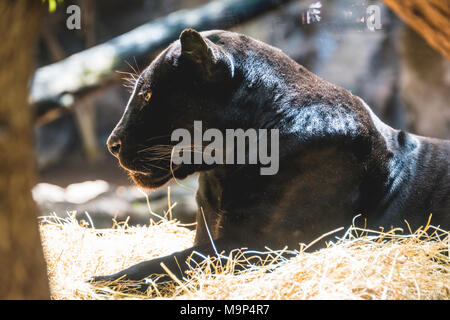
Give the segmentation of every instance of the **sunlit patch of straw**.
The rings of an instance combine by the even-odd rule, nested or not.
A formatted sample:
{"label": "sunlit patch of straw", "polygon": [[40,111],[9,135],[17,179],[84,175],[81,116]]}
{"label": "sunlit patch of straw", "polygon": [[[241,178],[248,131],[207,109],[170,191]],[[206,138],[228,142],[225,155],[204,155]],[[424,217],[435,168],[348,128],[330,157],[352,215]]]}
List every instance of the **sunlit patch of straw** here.
{"label": "sunlit patch of straw", "polygon": [[[402,234],[397,230],[382,232],[350,226],[344,236],[325,248],[314,252],[304,252],[305,246],[299,246],[298,250],[289,252],[293,258],[286,259],[286,250],[266,250],[271,254],[263,262],[254,251],[239,252],[232,257],[206,257],[194,252],[189,262],[192,268],[183,280],[176,277],[173,270],[166,270],[176,283],[161,287],[154,285],[154,277],[149,282],[148,296],[135,292],[131,283],[118,281],[114,290],[100,284],[94,286],[85,281],[94,275],[110,274],[136,263],[190,247],[193,242],[194,232],[184,228],[178,221],[163,219],[149,226],[131,227],[124,223],[116,223],[113,229],[93,229],[79,223],[72,217],[62,219],[55,216],[44,218],[41,224],[41,232],[48,269],[53,299],[141,299],[145,298],[206,299],[450,299],[450,287],[449,232],[429,224],[411,234]],[[235,274],[238,265],[245,270]]]}

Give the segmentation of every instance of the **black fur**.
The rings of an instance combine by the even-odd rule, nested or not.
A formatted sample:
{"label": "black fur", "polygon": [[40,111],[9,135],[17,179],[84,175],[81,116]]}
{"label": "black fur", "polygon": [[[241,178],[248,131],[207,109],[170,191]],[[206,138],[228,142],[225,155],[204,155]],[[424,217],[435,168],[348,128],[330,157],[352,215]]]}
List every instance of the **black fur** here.
{"label": "black fur", "polygon": [[[405,219],[414,229],[426,223],[431,212],[433,216],[432,224],[449,229],[450,183],[449,162],[450,142],[418,136],[393,129],[380,121],[360,99],[344,89],[322,80],[275,48],[240,34],[224,31],[197,32],[187,28],[179,39],[161,53],[141,75],[123,117],[109,138],[108,146],[137,184],[147,188],[158,188],[172,178],[169,168],[171,132],[178,127],[192,130],[194,120],[202,120],[204,129],[211,128],[263,128],[280,130],[280,168],[277,175],[261,176],[256,165],[183,165],[172,169],[179,180],[199,170],[199,187],[196,197],[198,205],[202,209],[218,251],[228,252],[235,248],[262,249],[266,246],[276,250],[286,246],[297,249],[300,242],[307,243],[336,228],[350,225],[355,215],[362,214],[371,228],[405,227]],[[163,273],[160,262],[182,277],[174,256],[184,270],[184,260],[195,250],[206,255],[214,254],[200,208],[194,248],[136,265],[110,276],[97,277],[93,280],[110,280],[123,276],[127,279],[139,280],[153,273]],[[148,102],[143,99],[146,92],[153,92]]]}

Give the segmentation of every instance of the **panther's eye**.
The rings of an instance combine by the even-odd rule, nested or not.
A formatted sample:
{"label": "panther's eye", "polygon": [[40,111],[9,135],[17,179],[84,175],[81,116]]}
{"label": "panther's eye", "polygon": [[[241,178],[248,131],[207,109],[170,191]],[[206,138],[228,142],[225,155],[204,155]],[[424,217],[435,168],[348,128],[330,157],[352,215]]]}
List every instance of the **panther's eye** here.
{"label": "panther's eye", "polygon": [[149,91],[149,92],[144,93],[144,100],[147,102],[149,102],[152,95],[152,92]]}

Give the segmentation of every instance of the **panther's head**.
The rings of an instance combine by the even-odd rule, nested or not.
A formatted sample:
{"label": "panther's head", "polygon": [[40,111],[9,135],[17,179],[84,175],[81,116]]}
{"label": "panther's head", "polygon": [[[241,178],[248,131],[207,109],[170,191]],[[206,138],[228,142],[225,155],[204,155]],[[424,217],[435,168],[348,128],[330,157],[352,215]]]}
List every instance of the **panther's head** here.
{"label": "panther's head", "polygon": [[181,33],[180,38],[168,47],[139,75],[124,113],[107,141],[108,150],[118,159],[121,166],[127,170],[135,183],[145,188],[156,188],[164,184],[174,176],[181,179],[200,169],[198,165],[172,165],[171,160],[172,149],[176,142],[171,142],[171,134],[175,129],[182,128],[189,130],[194,137],[193,126],[194,121],[201,121],[204,128],[221,128],[227,119],[236,118],[232,110],[228,108],[236,82],[232,56],[220,46],[214,43],[223,31],[212,31],[201,34],[191,29],[186,29]]}

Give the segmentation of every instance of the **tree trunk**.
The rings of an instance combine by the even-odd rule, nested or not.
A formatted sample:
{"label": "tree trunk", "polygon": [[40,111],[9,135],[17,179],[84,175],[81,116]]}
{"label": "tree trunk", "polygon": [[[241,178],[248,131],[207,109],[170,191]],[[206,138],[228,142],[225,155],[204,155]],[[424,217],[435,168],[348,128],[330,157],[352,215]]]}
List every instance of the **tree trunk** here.
{"label": "tree trunk", "polygon": [[28,87],[34,64],[34,52],[40,24],[40,19],[46,11],[46,5],[39,0],[16,0],[14,1],[0,1],[0,32],[2,33],[0,49],[0,299],[48,299],[50,295],[46,268],[39,233],[37,219],[37,209],[31,195],[31,189],[35,182],[35,168],[32,138],[31,110],[28,104]]}

